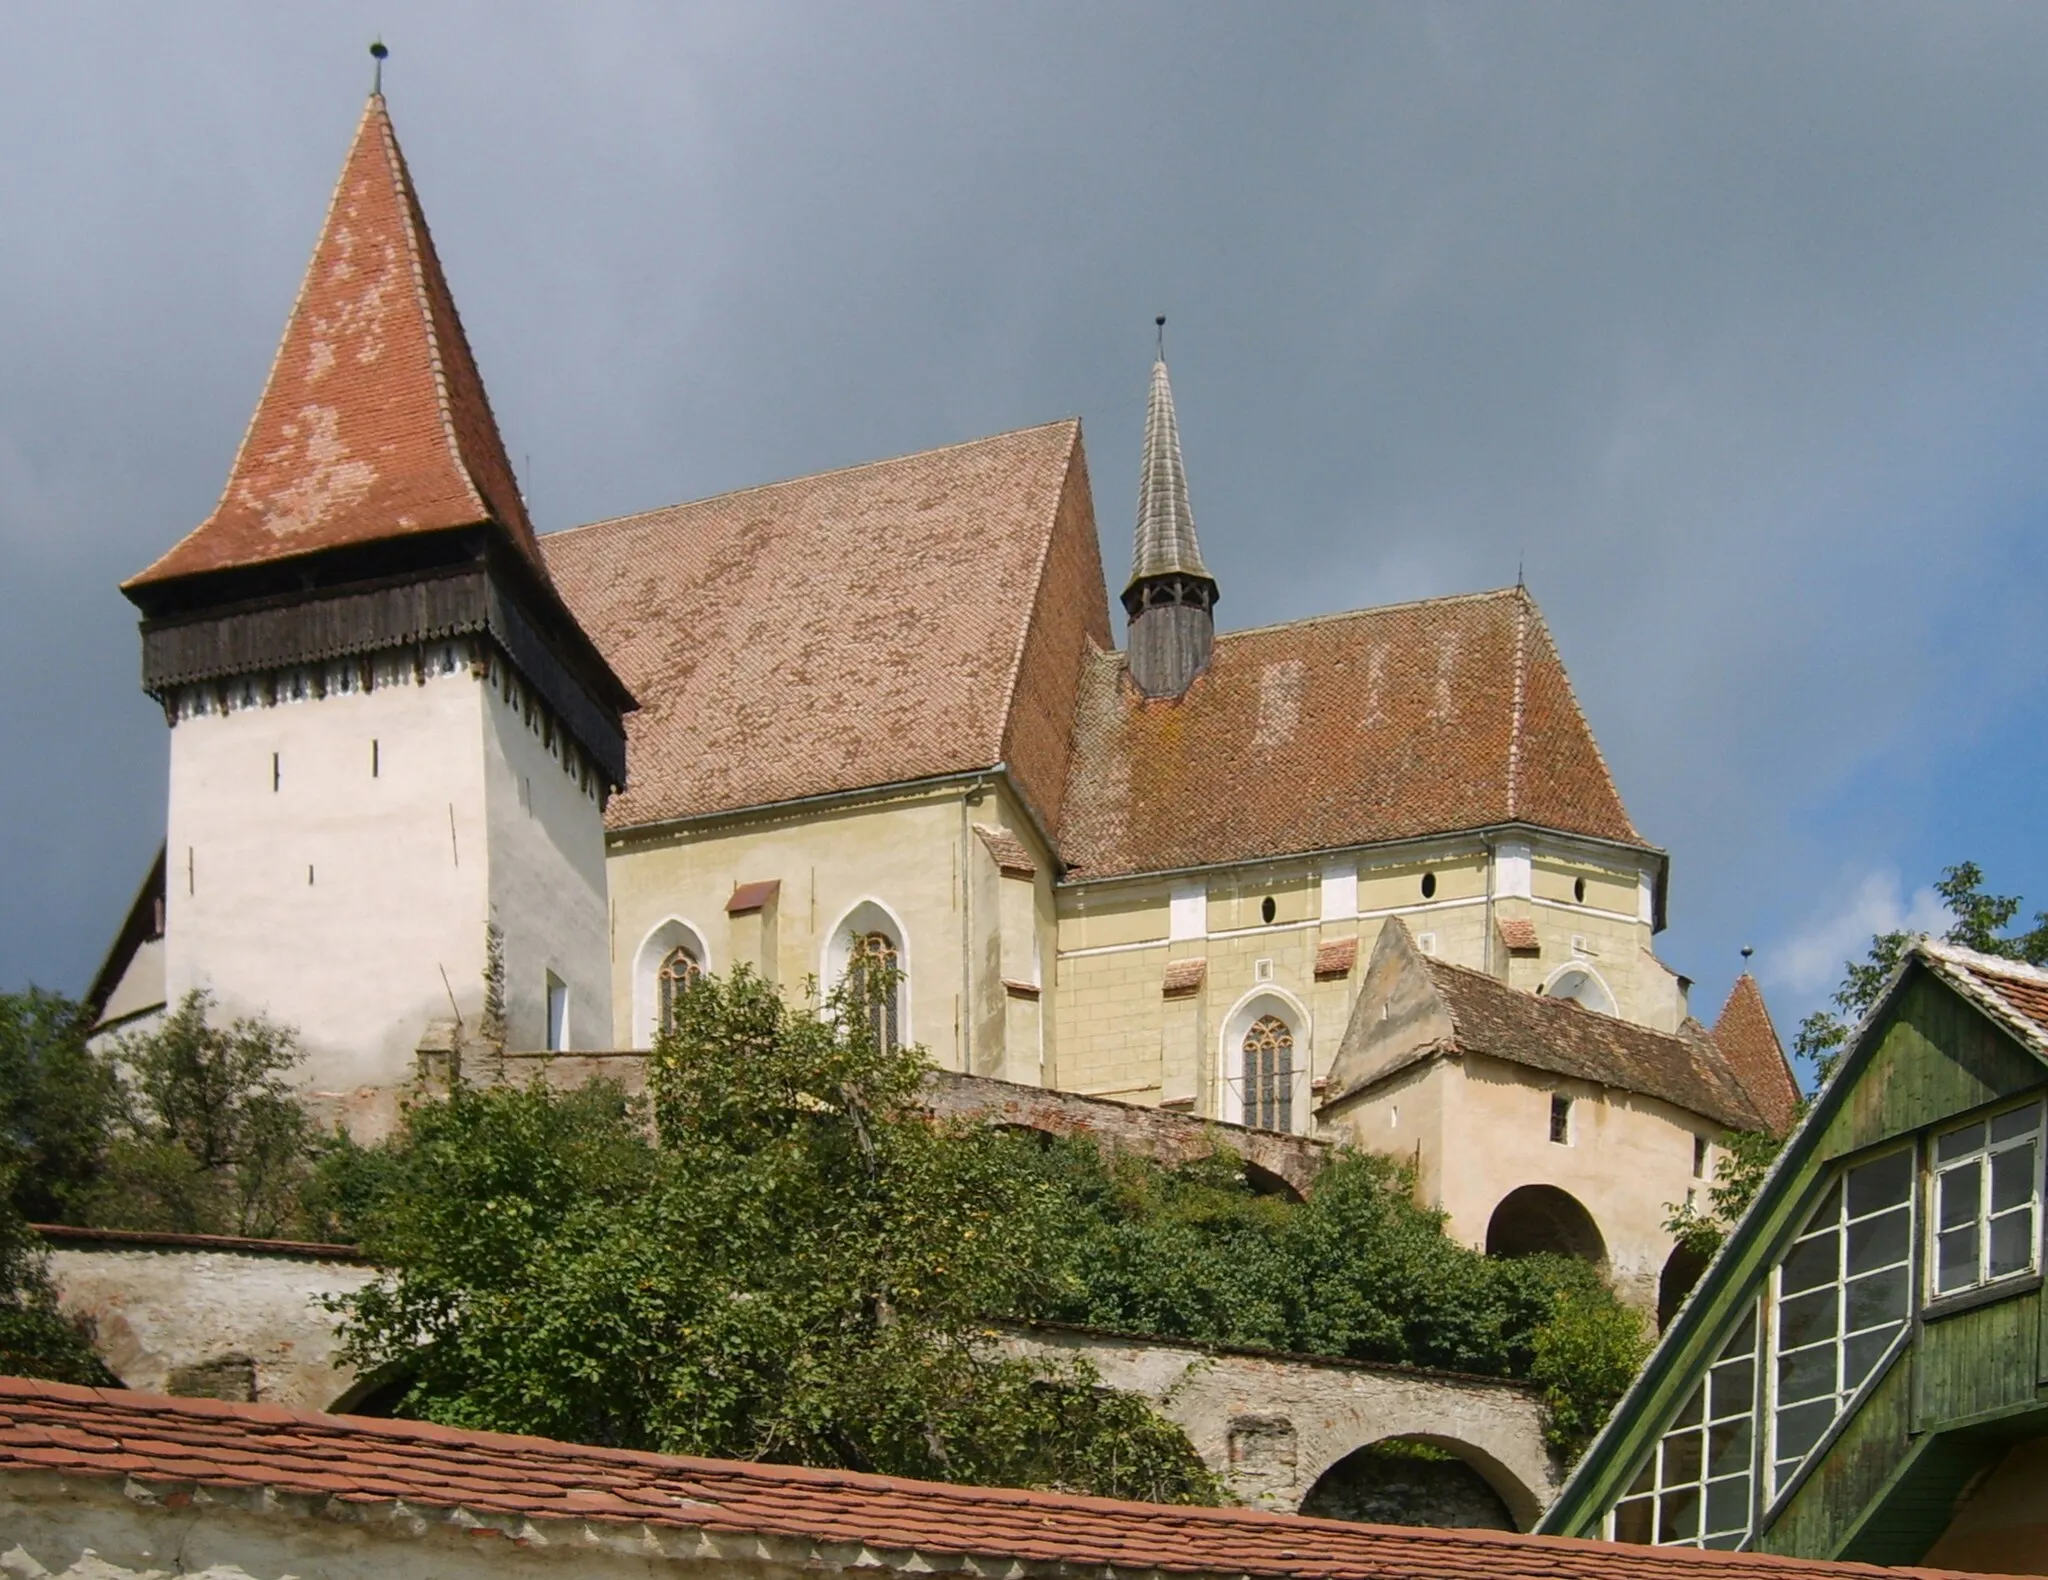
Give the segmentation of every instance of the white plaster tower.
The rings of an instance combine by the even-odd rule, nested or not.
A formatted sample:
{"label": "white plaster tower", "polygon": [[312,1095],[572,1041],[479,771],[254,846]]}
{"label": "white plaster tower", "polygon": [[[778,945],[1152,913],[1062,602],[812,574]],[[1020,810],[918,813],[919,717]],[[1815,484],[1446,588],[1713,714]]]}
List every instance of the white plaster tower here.
{"label": "white plaster tower", "polygon": [[547,571],[380,94],[370,97],[267,383],[215,512],[122,591],[142,610],[144,688],[162,702],[172,730],[166,860],[166,991],[171,1001],[202,987],[227,1015],[260,1011],[297,1028],[308,1050],[310,1085],[338,1097],[404,1082],[428,1028],[459,1019],[469,1039],[495,1036],[515,1050],[612,1044],[602,808],[626,772],[622,716],[634,702],[562,602]]}

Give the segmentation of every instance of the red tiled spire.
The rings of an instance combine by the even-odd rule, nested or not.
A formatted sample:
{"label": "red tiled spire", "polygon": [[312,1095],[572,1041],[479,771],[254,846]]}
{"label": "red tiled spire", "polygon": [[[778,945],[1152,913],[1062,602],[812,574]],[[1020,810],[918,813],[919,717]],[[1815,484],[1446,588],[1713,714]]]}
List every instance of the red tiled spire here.
{"label": "red tiled spire", "polygon": [[132,587],[406,535],[490,522],[505,530],[544,578],[547,572],[382,97],[373,94],[366,107],[268,380],[219,503],[208,519],[130,583]]}
{"label": "red tiled spire", "polygon": [[1756,980],[1746,972],[1738,976],[1710,1034],[1774,1135],[1785,1135],[1797,1116],[1799,1092]]}

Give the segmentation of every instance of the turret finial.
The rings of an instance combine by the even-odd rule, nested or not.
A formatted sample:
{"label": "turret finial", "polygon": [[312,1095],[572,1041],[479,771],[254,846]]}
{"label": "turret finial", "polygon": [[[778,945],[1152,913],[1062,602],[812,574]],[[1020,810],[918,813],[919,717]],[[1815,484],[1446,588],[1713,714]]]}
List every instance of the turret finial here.
{"label": "turret finial", "polygon": [[379,37],[373,40],[369,46],[369,52],[374,60],[372,97],[381,97],[381,79],[383,63],[389,54],[388,48]]}
{"label": "turret finial", "polygon": [[1156,316],[1155,321],[1157,338],[1156,347],[1156,360],[1164,361],[1163,342],[1163,331],[1167,316],[1161,314]]}

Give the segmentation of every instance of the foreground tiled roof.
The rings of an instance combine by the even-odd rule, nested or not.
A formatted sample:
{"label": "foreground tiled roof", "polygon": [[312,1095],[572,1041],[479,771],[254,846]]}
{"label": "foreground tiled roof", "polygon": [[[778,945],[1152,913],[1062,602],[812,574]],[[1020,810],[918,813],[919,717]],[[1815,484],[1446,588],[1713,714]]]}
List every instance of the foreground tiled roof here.
{"label": "foreground tiled roof", "polygon": [[1424,961],[1451,1014],[1457,1051],[1484,1053],[1530,1067],[1655,1097],[1737,1129],[1759,1128],[1763,1119],[1714,1041],[1692,1021],[1681,1034],[1668,1034],[1587,1009],[1573,1001],[1517,991],[1487,974],[1429,957]]}
{"label": "foreground tiled roof", "polygon": [[1066,421],[551,534],[542,543],[557,587],[642,707],[629,721],[630,786],[611,800],[608,823],[623,828],[1007,764],[1043,819],[1054,821],[1065,785],[1076,684],[1087,653],[1110,642],[1107,606],[1078,423]]}
{"label": "foreground tiled roof", "polygon": [[1938,973],[1984,1009],[2044,1059],[2048,1059],[2048,970],[1924,937],[1915,942],[1912,949]]}
{"label": "foreground tiled roof", "polygon": [[540,557],[517,485],[382,98],[373,95],[364,113],[263,393],[214,513],[127,586],[132,587],[393,537],[492,521],[504,529],[538,569]]}
{"label": "foreground tiled roof", "polygon": [[1127,682],[1120,654],[1099,655],[1084,676],[1071,782],[1058,833],[1063,854],[1079,878],[1167,870],[1408,838],[1517,821],[1640,845],[1535,604],[1521,588],[1375,609],[1218,636],[1211,665],[1180,700],[1146,700]]}
{"label": "foreground tiled roof", "polygon": [[0,1378],[0,1476],[60,1476],[70,1499],[77,1484],[96,1482],[134,1508],[167,1504],[189,1523],[210,1503],[276,1519],[349,1520],[371,1541],[406,1542],[439,1521],[477,1535],[498,1530],[522,1542],[522,1562],[578,1562],[605,1545],[649,1561],[784,1562],[804,1567],[986,1571],[986,1559],[1044,1570],[1400,1580],[1579,1580],[1787,1580],[1799,1576],[1929,1573],[1492,1533],[1345,1524],[1248,1510],[1195,1509],[610,1450],[416,1424],[319,1416],[269,1406],[172,1399]]}
{"label": "foreground tiled roof", "polygon": [[1798,1113],[1799,1091],[1757,983],[1747,971],[1738,977],[1713,1027],[1712,1036],[1771,1133],[1782,1135],[1789,1130]]}

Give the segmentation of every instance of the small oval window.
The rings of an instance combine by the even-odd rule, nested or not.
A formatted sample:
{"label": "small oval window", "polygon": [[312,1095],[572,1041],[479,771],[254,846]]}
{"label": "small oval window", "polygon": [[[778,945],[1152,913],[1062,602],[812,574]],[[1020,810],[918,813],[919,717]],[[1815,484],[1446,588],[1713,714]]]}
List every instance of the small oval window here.
{"label": "small oval window", "polygon": [[1261,903],[1261,915],[1264,922],[1270,924],[1274,922],[1277,914],[1277,905],[1273,897],[1267,896]]}
{"label": "small oval window", "polygon": [[1432,872],[1425,872],[1422,876],[1420,884],[1420,891],[1423,899],[1429,899],[1434,897],[1437,887],[1436,875]]}
{"label": "small oval window", "polygon": [[1582,876],[1574,880],[1573,893],[1575,902],[1583,903],[1586,896],[1586,881]]}

